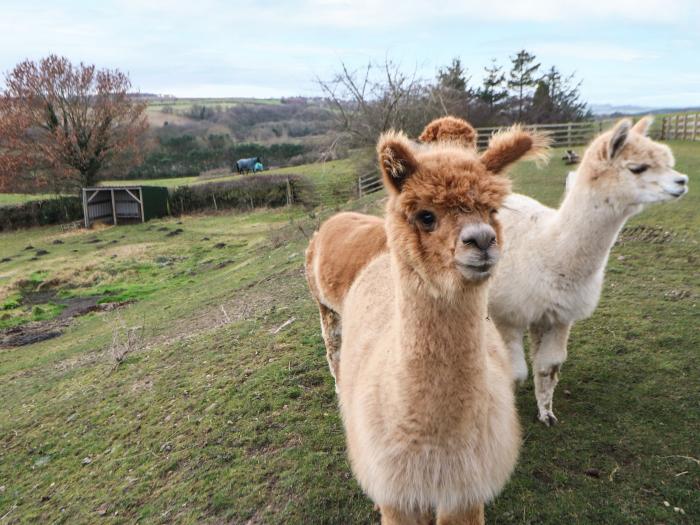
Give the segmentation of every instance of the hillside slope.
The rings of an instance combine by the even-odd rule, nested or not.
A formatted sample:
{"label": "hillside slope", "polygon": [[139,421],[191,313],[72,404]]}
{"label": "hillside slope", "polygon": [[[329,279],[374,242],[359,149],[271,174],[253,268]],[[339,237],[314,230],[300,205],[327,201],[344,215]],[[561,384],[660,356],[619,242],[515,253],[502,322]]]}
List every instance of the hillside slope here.
{"label": "hillside slope", "polygon": [[[0,264],[0,292],[5,301],[24,279],[26,296],[53,290],[59,298],[100,295],[117,305],[75,318],[62,335],[36,344],[0,349],[0,515],[6,523],[254,523],[324,524],[377,522],[378,516],[353,479],[346,460],[343,433],[314,306],[304,283],[302,263],[306,237],[319,221],[293,208],[236,215],[193,216],[132,226],[69,234],[46,228],[2,235],[2,255],[13,259]],[[700,145],[676,143],[679,170],[691,174],[690,194],[678,203],[653,207],[631,221],[612,252],[602,302],[592,318],[575,326],[555,404],[561,424],[549,430],[536,421],[531,382],[517,393],[525,440],[519,464],[505,491],[487,510],[488,523],[693,523],[700,514],[697,430],[700,426],[698,299],[700,288],[698,269]],[[516,189],[555,205],[562,192],[565,170],[555,162],[546,170],[525,166],[516,171]],[[380,193],[350,206],[377,214],[381,208]],[[115,356],[132,331],[132,351],[118,365]],[[27,245],[50,252],[33,260]]]}

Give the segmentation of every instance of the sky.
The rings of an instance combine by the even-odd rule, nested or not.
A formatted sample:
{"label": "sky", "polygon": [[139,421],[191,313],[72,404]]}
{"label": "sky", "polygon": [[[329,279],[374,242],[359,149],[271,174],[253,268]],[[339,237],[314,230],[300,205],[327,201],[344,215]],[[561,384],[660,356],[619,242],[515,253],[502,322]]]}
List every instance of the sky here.
{"label": "sky", "polygon": [[142,92],[176,95],[180,97],[249,97],[312,96],[321,94],[315,79],[330,79],[343,61],[352,69],[388,58],[425,79],[433,78],[439,68],[459,56],[476,85],[483,79],[483,68],[494,58],[507,68],[510,57],[523,48],[536,55],[544,68],[553,65],[583,81],[580,92],[588,103],[658,107],[700,106],[700,0],[442,0],[427,2],[411,0],[304,0],[282,1],[167,0],[35,1],[2,0],[0,7],[0,72],[5,73],[24,58],[37,59],[51,53],[128,72],[135,88]]}

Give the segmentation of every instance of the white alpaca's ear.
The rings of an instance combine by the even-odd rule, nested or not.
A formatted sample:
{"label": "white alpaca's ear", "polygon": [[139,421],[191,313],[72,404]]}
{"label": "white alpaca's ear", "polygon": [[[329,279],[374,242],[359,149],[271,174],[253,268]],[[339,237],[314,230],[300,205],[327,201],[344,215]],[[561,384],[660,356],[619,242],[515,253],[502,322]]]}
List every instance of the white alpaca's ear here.
{"label": "white alpaca's ear", "polygon": [[608,159],[613,159],[620,152],[627,141],[632,125],[631,121],[628,119],[623,119],[613,128],[611,137],[608,146]]}
{"label": "white alpaca's ear", "polygon": [[635,123],[631,130],[642,135],[646,136],[650,127],[653,122],[653,116],[645,116]]}
{"label": "white alpaca's ear", "polygon": [[377,147],[378,158],[383,177],[384,185],[388,191],[395,194],[400,192],[407,179],[417,170],[418,164],[413,153],[411,144],[408,138],[402,133],[393,131],[385,132],[380,138]]}

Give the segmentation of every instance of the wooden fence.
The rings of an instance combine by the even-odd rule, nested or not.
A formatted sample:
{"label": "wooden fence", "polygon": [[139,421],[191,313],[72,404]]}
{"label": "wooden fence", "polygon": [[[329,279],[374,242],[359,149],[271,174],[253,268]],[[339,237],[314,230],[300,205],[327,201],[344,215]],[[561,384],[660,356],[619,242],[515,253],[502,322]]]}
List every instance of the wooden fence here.
{"label": "wooden fence", "polygon": [[358,198],[380,190],[384,187],[383,186],[380,176],[376,173],[372,172],[358,177]]}
{"label": "wooden fence", "polygon": [[[547,124],[527,125],[523,128],[530,130],[540,130],[548,133],[552,140],[552,147],[571,147],[585,145],[595,136],[611,126],[618,119],[566,123],[560,124]],[[683,113],[663,117],[656,120],[649,133],[652,138],[659,140],[700,140],[700,113]],[[358,197],[378,191],[383,188],[379,174],[371,173],[357,178]],[[477,148],[481,150],[486,148],[491,136],[503,127],[482,127],[478,129]]]}
{"label": "wooden fence", "polygon": [[693,141],[700,140],[700,113],[684,113],[672,115],[663,116],[660,129],[660,138],[663,140],[686,140]]}
{"label": "wooden fence", "polygon": [[[527,125],[523,128],[530,130],[538,130],[543,131],[549,134],[552,140],[552,147],[570,147],[587,144],[593,137],[608,127],[613,122],[600,120],[596,121],[574,122],[559,124],[547,124]],[[485,149],[492,135],[504,127],[483,127],[477,129],[478,134],[477,145],[478,149]]]}

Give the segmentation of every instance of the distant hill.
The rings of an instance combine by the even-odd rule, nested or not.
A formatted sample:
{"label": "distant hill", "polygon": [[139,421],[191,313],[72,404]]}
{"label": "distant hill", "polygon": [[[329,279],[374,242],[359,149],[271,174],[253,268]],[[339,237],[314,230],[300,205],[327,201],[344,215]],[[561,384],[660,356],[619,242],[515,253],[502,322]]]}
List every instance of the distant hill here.
{"label": "distant hill", "polygon": [[700,106],[688,107],[664,108],[648,106],[628,105],[598,104],[592,104],[588,106],[596,117],[605,116],[615,116],[626,115],[649,114],[676,113],[691,111],[700,111]]}

